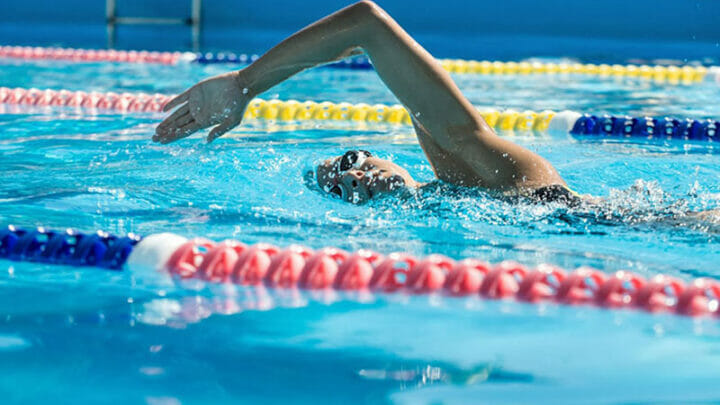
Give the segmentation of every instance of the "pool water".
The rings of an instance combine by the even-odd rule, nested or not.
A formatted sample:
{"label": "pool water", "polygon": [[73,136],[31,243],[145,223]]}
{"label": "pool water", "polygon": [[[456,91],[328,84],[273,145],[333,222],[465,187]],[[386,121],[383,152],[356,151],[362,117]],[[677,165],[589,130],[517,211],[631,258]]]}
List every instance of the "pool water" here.
{"label": "pool water", "polygon": [[[718,322],[632,312],[435,297],[342,295],[332,296],[190,283],[177,285],[155,275],[1,262],[0,276],[0,394],[16,403],[40,402],[50,398],[73,398],[75,403],[128,401],[154,404],[287,402],[514,403],[711,403],[720,400],[717,378],[720,362]],[[663,273],[682,279],[702,276],[720,279],[720,233],[719,226],[685,219],[684,212],[718,208],[720,200],[720,148],[710,142],[574,137],[564,133],[500,133],[547,158],[576,191],[606,198],[602,209],[509,203],[478,192],[437,183],[410,127],[382,126],[359,129],[338,124],[249,122],[209,145],[197,136],[163,147],[149,141],[161,114],[89,115],[70,109],[47,110],[0,106],[0,224],[147,234],[158,232],[284,245],[299,243],[312,247],[369,248],[380,252],[441,253],[453,258],[478,257],[489,261],[516,260],[529,265],[552,263],[568,268],[587,265],[609,272],[625,269],[647,276]],[[638,80],[572,76],[457,76],[458,85],[474,104],[487,107],[702,118],[718,118],[720,85],[671,86]],[[202,78],[231,69],[227,66],[34,63],[0,60],[0,86],[80,90],[176,93]],[[431,183],[419,192],[354,206],[326,196],[304,181],[304,174],[321,160],[357,146],[405,166],[416,179]],[[373,72],[319,69],[301,74],[261,96],[271,98],[360,103],[396,103]]]}

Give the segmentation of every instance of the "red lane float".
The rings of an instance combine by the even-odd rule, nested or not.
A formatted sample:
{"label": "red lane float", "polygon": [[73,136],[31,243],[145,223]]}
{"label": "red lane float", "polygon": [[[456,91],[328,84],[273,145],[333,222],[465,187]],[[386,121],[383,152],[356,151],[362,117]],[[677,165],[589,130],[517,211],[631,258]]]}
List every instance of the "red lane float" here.
{"label": "red lane float", "polygon": [[505,261],[494,267],[487,275],[484,279],[480,287],[480,295],[487,298],[497,299],[513,297],[518,292],[520,281],[524,278],[528,271],[524,266],[516,262],[509,261]]}
{"label": "red lane float", "polygon": [[443,287],[446,292],[451,295],[459,296],[479,293],[483,280],[490,270],[490,266],[486,263],[475,259],[466,259],[456,263],[452,270],[448,275]]}
{"label": "red lane float", "polygon": [[311,258],[307,260],[298,280],[298,287],[308,289],[326,289],[332,286],[336,277],[340,264],[347,260],[349,254],[342,250],[331,248],[325,248],[315,253]]}
{"label": "red lane float", "polygon": [[674,311],[678,298],[683,291],[685,286],[681,281],[664,275],[658,275],[647,281],[636,293],[634,297],[634,304],[650,312],[657,312]]}
{"label": "red lane float", "polygon": [[215,242],[202,238],[196,238],[185,243],[178,248],[170,257],[166,265],[173,273],[183,278],[190,278],[194,277],[205,258],[207,252],[215,246]]}
{"label": "red lane float", "polygon": [[550,299],[555,297],[562,281],[566,278],[566,274],[563,270],[553,266],[545,265],[540,265],[537,269],[526,274],[518,286],[517,297],[521,300],[531,302],[537,302]]}
{"label": "red lane float", "polygon": [[451,259],[441,255],[434,254],[429,256],[412,267],[408,272],[405,284],[406,289],[414,294],[420,294],[433,292],[439,290],[444,286],[447,274],[451,271],[455,264]]}
{"label": "red lane float", "polygon": [[[273,257],[280,251],[277,247],[267,244],[257,244],[247,249],[243,254],[239,256],[231,271],[232,278],[232,282],[242,285],[257,285],[261,283],[271,263]],[[167,267],[172,270],[172,265]]]}
{"label": "red lane float", "polygon": [[350,253],[334,248],[326,248],[316,251],[294,245],[283,250],[271,245],[263,244],[249,246],[233,241],[226,241],[216,244],[205,239],[194,239],[180,246],[171,256],[165,268],[172,274],[184,279],[194,277],[213,282],[233,283],[253,286],[264,285],[276,288],[319,290],[372,291],[388,293],[426,294],[437,293],[453,296],[475,296],[491,299],[515,299],[530,303],[553,302],[569,305],[594,305],[606,308],[635,308],[650,312],[667,312],[690,316],[719,316],[720,282],[708,279],[698,279],[688,284],[668,276],[658,275],[648,280],[627,271],[619,271],[611,275],[585,266],[569,272],[554,266],[541,265],[531,270],[516,262],[506,261],[493,266],[476,259],[456,261],[441,255],[431,255],[422,260],[403,253],[393,253],[386,256],[367,250]]}
{"label": "red lane float", "polygon": [[710,314],[718,311],[718,300],[720,300],[720,284],[711,280],[705,279],[696,279],[681,292],[677,302],[677,312],[690,316],[698,316]]}
{"label": "red lane float", "polygon": [[214,282],[228,282],[231,276],[231,272],[240,255],[247,248],[246,245],[233,241],[224,241],[212,247],[211,247],[197,268],[197,271],[203,279]]}
{"label": "red lane float", "polygon": [[394,292],[404,287],[409,270],[415,266],[418,262],[414,257],[405,254],[395,253],[390,255],[379,264],[375,269],[369,283],[372,289],[385,292]]}
{"label": "red lane float", "polygon": [[307,260],[313,255],[313,252],[305,247],[294,245],[274,255],[265,275],[264,280],[267,285],[272,287],[291,288],[297,285]]}
{"label": "red lane float", "polygon": [[113,62],[136,63],[148,63],[172,65],[177,63],[184,55],[180,52],[154,52],[144,51],[104,50],[60,48],[26,47],[16,46],[0,46],[0,58],[10,58],[44,60],[61,60],[87,62]]}
{"label": "red lane float", "polygon": [[333,284],[334,288],[340,290],[358,290],[367,289],[374,273],[375,267],[384,258],[377,253],[367,250],[361,250],[349,256],[340,266]]}
{"label": "red lane float", "polygon": [[556,299],[560,302],[570,305],[591,303],[593,300],[600,286],[603,285],[607,277],[604,273],[594,269],[585,267],[581,267],[572,273],[568,274],[561,283],[555,295]]}
{"label": "red lane float", "polygon": [[635,296],[645,283],[644,279],[634,274],[623,271],[619,271],[607,279],[600,285],[595,293],[595,304],[602,306],[612,308],[628,307],[635,302]]}
{"label": "red lane float", "polygon": [[89,109],[111,110],[125,112],[160,112],[172,97],[161,94],[131,93],[124,93],[120,94],[112,92],[105,93],[61,90],[57,91],[48,89],[47,90],[0,87],[0,104],[24,105],[33,106],[62,106]]}

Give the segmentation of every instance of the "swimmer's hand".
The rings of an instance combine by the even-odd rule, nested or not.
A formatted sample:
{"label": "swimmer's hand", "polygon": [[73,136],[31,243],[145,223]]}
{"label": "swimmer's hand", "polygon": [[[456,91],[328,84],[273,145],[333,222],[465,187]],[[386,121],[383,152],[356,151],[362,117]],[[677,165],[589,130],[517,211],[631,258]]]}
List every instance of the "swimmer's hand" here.
{"label": "swimmer's hand", "polygon": [[201,81],[167,103],[163,110],[166,112],[178,106],[174,112],[159,124],[153,137],[153,141],[165,144],[184,138],[201,129],[216,125],[207,136],[207,141],[210,142],[224,134],[241,123],[245,111],[253,96],[246,87],[242,85],[241,71],[220,75]]}

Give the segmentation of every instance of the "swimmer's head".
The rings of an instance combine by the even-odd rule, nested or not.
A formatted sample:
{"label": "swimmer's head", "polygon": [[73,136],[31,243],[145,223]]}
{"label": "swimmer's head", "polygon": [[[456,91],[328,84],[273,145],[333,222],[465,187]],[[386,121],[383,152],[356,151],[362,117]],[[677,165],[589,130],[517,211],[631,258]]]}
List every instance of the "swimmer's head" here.
{"label": "swimmer's head", "polygon": [[326,160],[317,167],[316,178],[319,185],[325,192],[332,194],[352,203],[363,203],[378,195],[385,194],[406,187],[416,187],[417,184],[405,169],[392,162],[372,156],[369,152],[361,150],[351,150],[340,156]]}

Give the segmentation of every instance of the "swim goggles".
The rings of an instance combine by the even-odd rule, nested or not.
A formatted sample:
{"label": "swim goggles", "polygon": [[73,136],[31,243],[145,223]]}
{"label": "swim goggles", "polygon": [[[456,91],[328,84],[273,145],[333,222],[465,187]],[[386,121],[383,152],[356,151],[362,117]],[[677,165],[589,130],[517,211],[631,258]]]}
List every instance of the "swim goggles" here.
{"label": "swim goggles", "polygon": [[339,180],[344,172],[352,169],[361,167],[364,162],[368,157],[372,157],[371,153],[365,150],[351,150],[344,153],[343,155],[336,164],[331,177],[330,175],[331,184],[325,186],[325,191],[339,196],[344,199],[345,197],[346,191],[344,187],[340,186]]}

